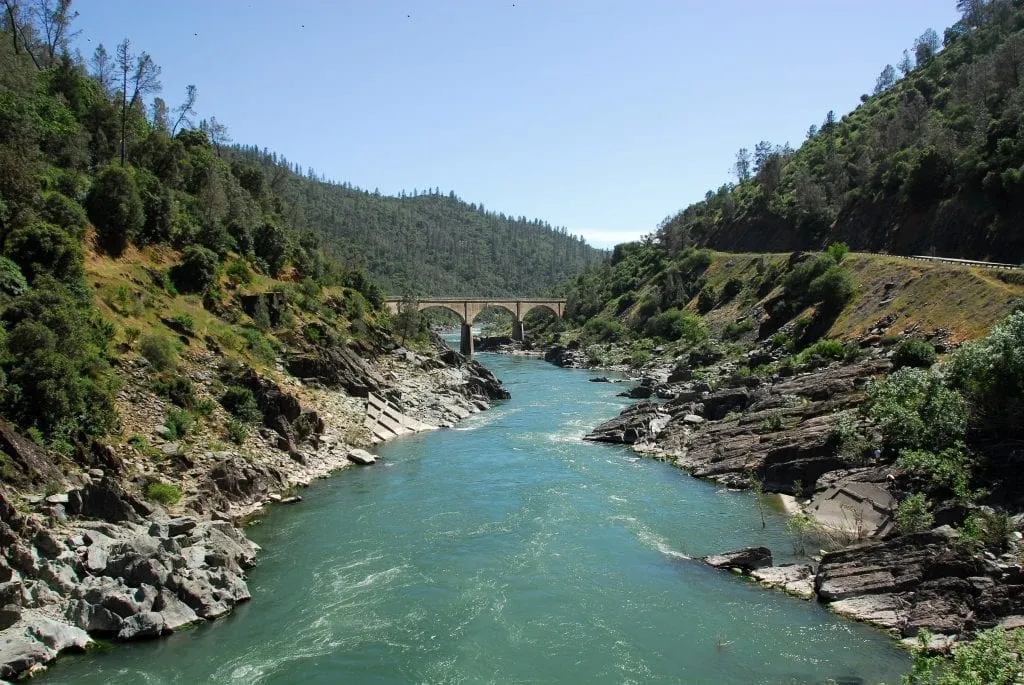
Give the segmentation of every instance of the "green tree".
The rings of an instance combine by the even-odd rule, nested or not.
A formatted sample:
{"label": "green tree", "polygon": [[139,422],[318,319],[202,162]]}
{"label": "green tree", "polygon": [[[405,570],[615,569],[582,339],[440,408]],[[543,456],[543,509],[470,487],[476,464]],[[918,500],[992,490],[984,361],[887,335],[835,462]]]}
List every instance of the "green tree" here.
{"label": "green tree", "polygon": [[15,230],[8,236],[6,243],[6,255],[17,263],[30,283],[34,282],[41,274],[48,274],[67,282],[77,282],[83,275],[83,256],[81,244],[60,227],[44,222],[36,222]]}
{"label": "green tree", "polygon": [[90,218],[96,228],[98,242],[103,249],[112,255],[119,256],[127,247],[142,227],[145,219],[142,202],[132,174],[126,168],[110,166],[100,172],[89,191],[86,200],[86,207]]}

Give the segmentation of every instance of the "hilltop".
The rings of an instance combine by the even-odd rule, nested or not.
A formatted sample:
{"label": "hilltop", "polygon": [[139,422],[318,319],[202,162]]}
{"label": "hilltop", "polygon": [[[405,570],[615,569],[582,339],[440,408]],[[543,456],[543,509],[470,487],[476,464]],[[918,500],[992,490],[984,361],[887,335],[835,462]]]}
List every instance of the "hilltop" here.
{"label": "hilltop", "polygon": [[666,219],[655,234],[660,243],[673,250],[692,245],[726,251],[769,251],[818,250],[830,242],[844,241],[856,251],[938,255],[1015,263],[1024,262],[1024,238],[1018,228],[1024,215],[1024,195],[1021,184],[1024,155],[1021,133],[1024,93],[1024,7],[1012,0],[960,2],[964,17],[944,32],[942,43],[931,29],[916,40],[912,56],[906,52],[898,70],[886,64],[873,91],[855,111],[841,117],[829,111],[821,124],[812,125],[799,149],[763,141],[736,154],[735,181],[708,192],[705,198]]}

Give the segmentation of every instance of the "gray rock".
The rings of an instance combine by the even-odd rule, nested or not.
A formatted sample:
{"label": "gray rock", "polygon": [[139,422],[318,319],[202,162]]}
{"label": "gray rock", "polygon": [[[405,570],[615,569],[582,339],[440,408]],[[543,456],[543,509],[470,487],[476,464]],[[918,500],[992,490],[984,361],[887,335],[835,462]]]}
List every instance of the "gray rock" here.
{"label": "gray rock", "polygon": [[0,644],[0,678],[14,678],[38,665],[49,663],[61,652],[68,649],[83,650],[91,641],[88,635],[81,629],[40,616],[23,617],[21,622],[9,628]]}
{"label": "gray rock", "polygon": [[196,622],[199,618],[193,610],[168,589],[162,587],[154,604],[154,611],[159,611],[163,618],[165,629],[174,631]]}
{"label": "gray rock", "polygon": [[69,621],[80,628],[92,634],[115,634],[120,630],[122,619],[105,607],[91,604],[84,600],[73,600],[70,604],[66,614]]}
{"label": "gray rock", "polygon": [[347,454],[347,458],[354,463],[361,465],[371,465],[376,463],[376,457],[367,451],[360,449],[353,449]]}
{"label": "gray rock", "polygon": [[766,547],[751,547],[716,555],[705,556],[702,560],[709,565],[716,568],[737,568],[749,572],[772,565],[772,551]]}
{"label": "gray rock", "polygon": [[165,619],[161,613],[149,611],[134,615],[124,620],[118,633],[117,638],[124,640],[130,640],[151,639],[160,636],[166,629]]}
{"label": "gray rock", "polygon": [[0,631],[5,630],[19,621],[22,616],[22,611],[21,607],[14,605],[7,605],[0,608]]}

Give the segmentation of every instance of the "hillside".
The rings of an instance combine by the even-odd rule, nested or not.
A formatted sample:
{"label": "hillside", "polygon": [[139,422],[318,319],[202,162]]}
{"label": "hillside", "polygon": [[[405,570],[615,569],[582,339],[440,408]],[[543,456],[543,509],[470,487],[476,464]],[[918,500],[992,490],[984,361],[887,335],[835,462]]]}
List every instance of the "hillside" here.
{"label": "hillside", "polygon": [[906,74],[898,80],[891,64],[881,73],[873,95],[862,96],[863,104],[841,119],[829,111],[820,125],[811,126],[806,140],[796,149],[763,141],[750,150],[740,150],[735,165],[737,182],[708,192],[707,197],[665,220],[657,232],[658,241],[673,250],[693,245],[727,251],[777,251],[821,249],[828,242],[845,241],[855,250],[899,254],[928,254],[1015,263],[1024,262],[1024,236],[1018,228],[1024,215],[1024,140],[1021,123],[1024,112],[1024,6],[1013,0],[962,3],[964,18],[944,32],[941,49],[934,31],[924,33],[899,68]]}
{"label": "hillside", "polygon": [[495,213],[435,188],[398,197],[383,195],[297,173],[286,160],[252,147],[235,147],[228,151],[230,157],[258,164],[272,189],[287,201],[291,214],[320,237],[333,254],[345,255],[346,260],[362,267],[392,295],[535,295],[544,293],[566,277],[603,260],[607,254],[588,245],[583,240],[545,222]]}

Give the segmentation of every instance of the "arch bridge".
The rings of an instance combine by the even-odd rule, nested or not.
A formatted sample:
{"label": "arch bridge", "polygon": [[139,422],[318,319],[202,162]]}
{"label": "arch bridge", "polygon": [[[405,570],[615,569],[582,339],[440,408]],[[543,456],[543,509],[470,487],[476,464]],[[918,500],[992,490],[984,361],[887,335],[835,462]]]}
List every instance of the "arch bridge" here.
{"label": "arch bridge", "polygon": [[527,298],[505,299],[467,298],[425,298],[414,300],[393,298],[385,300],[385,305],[391,313],[397,313],[404,307],[416,305],[417,311],[435,307],[444,308],[456,314],[462,321],[460,348],[462,354],[471,357],[473,352],[472,325],[477,316],[488,307],[504,308],[514,316],[512,339],[522,342],[524,338],[523,318],[529,311],[539,308],[547,309],[559,317],[564,316],[566,300],[559,298]]}

